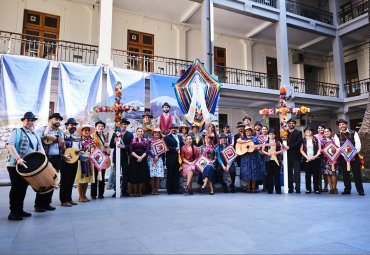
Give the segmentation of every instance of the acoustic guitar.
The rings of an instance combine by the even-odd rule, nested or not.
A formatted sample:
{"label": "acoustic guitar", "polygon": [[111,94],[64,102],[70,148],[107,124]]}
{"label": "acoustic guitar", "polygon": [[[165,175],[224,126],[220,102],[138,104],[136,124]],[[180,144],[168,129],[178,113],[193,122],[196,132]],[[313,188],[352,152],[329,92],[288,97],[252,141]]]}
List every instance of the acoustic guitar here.
{"label": "acoustic guitar", "polygon": [[[65,158],[64,156],[63,158],[66,163],[72,164],[76,162],[79,158],[80,157],[79,152],[84,151],[85,151],[89,148],[87,147],[82,149],[72,148],[67,148],[64,153]],[[66,159],[69,155],[70,159]]]}
{"label": "acoustic guitar", "polygon": [[254,144],[253,141],[250,140],[245,143],[238,142],[237,141],[235,151],[236,149],[236,154],[240,156],[246,154],[244,153],[249,153],[253,152],[256,148],[259,148],[265,146],[270,146],[275,145],[275,143],[271,144]]}
{"label": "acoustic guitar", "polygon": [[[65,134],[66,132],[59,128],[56,130],[58,130],[58,134],[55,135],[56,139],[56,141],[57,141],[61,135],[60,136],[60,132],[61,134]],[[54,141],[50,139],[46,139],[42,141],[44,142],[43,143],[47,145],[49,145],[55,142],[55,141]],[[46,128],[48,128],[47,126]]]}
{"label": "acoustic guitar", "polygon": [[[280,165],[276,154],[274,154],[271,156],[271,160],[274,160],[279,167]],[[270,150],[269,148],[268,153],[276,153],[276,147],[275,145],[271,145]]]}

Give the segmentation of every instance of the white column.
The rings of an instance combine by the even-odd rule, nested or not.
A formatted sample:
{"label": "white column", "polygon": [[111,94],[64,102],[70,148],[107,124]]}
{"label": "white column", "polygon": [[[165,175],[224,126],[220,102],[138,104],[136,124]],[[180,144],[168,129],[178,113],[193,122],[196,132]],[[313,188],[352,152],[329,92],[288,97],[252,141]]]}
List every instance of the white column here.
{"label": "white column", "polygon": [[246,41],[246,69],[252,71],[253,71],[253,56],[252,47],[254,43],[251,39]]}
{"label": "white column", "polygon": [[213,5],[213,0],[204,0],[202,4],[201,11],[201,22],[202,44],[202,48],[204,65],[206,69],[210,74],[214,74],[214,45],[213,47],[214,41],[214,28]]}
{"label": "white column", "polygon": [[339,97],[342,98],[345,96],[344,87],[345,82],[346,84],[345,71],[344,59],[343,46],[343,40],[337,35],[333,40],[332,44],[333,50],[334,71],[335,76],[334,74],[335,82],[337,84],[339,84]]}
{"label": "white column", "polygon": [[113,63],[111,57],[111,49],[112,27],[112,20],[113,4],[113,0],[102,0],[104,1],[100,1],[100,17],[99,40],[99,46],[97,64],[100,65],[104,65],[113,66]]}

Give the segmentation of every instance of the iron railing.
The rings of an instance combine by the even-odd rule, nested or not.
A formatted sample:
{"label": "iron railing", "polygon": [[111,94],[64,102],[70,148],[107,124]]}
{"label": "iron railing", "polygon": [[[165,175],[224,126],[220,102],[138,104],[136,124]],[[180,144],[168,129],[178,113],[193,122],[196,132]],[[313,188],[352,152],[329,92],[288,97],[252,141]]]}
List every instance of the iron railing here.
{"label": "iron railing", "polygon": [[348,97],[358,96],[362,94],[368,93],[369,91],[370,82],[370,78],[366,79],[344,84],[344,88],[345,96]]}
{"label": "iron railing", "polygon": [[251,0],[254,2],[269,6],[277,8],[276,7],[276,0]]}
{"label": "iron railing", "polygon": [[181,76],[188,68],[192,63],[192,61],[178,59],[174,58],[170,58],[140,53],[117,49],[112,49],[112,53],[113,65],[116,67],[146,72],[156,73],[174,76]]}
{"label": "iron railing", "polygon": [[325,23],[332,24],[333,24],[333,14],[329,12],[318,9],[298,2],[291,0],[286,0],[286,11],[292,13],[312,19],[320,21]]}
{"label": "iron railing", "polygon": [[339,97],[339,86],[338,84],[334,84],[318,81],[311,81],[303,79],[296,78],[290,77],[290,84],[293,88],[295,92],[309,94],[324,96],[335,97]]}
{"label": "iron railing", "polygon": [[362,0],[355,3],[349,3],[348,7],[344,7],[338,14],[339,19],[339,23],[342,24],[347,22],[359,16],[368,12],[368,0]]}
{"label": "iron railing", "polygon": [[95,64],[98,56],[98,46],[85,44],[42,37],[24,34],[22,34],[4,31],[0,31],[0,53],[16,55],[22,55],[47,59],[58,61],[73,62],[78,63]]}

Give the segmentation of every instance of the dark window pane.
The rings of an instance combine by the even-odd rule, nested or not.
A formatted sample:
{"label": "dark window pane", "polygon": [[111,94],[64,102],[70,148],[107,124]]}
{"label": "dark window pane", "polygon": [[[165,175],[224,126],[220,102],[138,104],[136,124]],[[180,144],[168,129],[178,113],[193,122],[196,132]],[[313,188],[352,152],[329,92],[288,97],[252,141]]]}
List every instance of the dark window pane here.
{"label": "dark window pane", "polygon": [[225,56],[225,51],[222,49],[218,49],[217,52],[217,57],[224,58]]}
{"label": "dark window pane", "polygon": [[153,45],[153,37],[148,35],[143,35],[143,44],[149,45]]}
{"label": "dark window pane", "polygon": [[27,13],[26,19],[26,23],[30,24],[39,25],[40,25],[40,16],[39,14],[35,14]]}
{"label": "dark window pane", "polygon": [[129,40],[130,42],[134,42],[139,43],[139,34],[135,33],[130,33],[129,36]]}
{"label": "dark window pane", "polygon": [[46,16],[44,20],[44,25],[47,27],[57,28],[58,24],[58,19],[54,17],[50,17]]}

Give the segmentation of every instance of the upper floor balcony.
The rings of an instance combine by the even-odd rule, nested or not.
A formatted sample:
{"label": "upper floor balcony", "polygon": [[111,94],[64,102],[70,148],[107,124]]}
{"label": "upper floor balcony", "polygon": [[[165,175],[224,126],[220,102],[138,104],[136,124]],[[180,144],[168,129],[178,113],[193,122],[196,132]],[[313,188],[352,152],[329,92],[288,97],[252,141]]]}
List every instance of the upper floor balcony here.
{"label": "upper floor balcony", "polygon": [[333,14],[329,12],[301,3],[298,2],[293,0],[286,0],[286,11],[297,15],[302,16],[319,21],[329,24],[333,25]]}
{"label": "upper floor balcony", "polygon": [[360,95],[364,94],[369,93],[370,81],[369,77],[368,79],[365,79],[348,83],[344,85],[345,96],[348,97],[360,96]]}
{"label": "upper floor balcony", "polygon": [[341,24],[345,23],[358,17],[368,12],[368,0],[361,0],[356,2],[352,1],[349,2],[341,6],[341,9],[338,14],[338,22]]}

